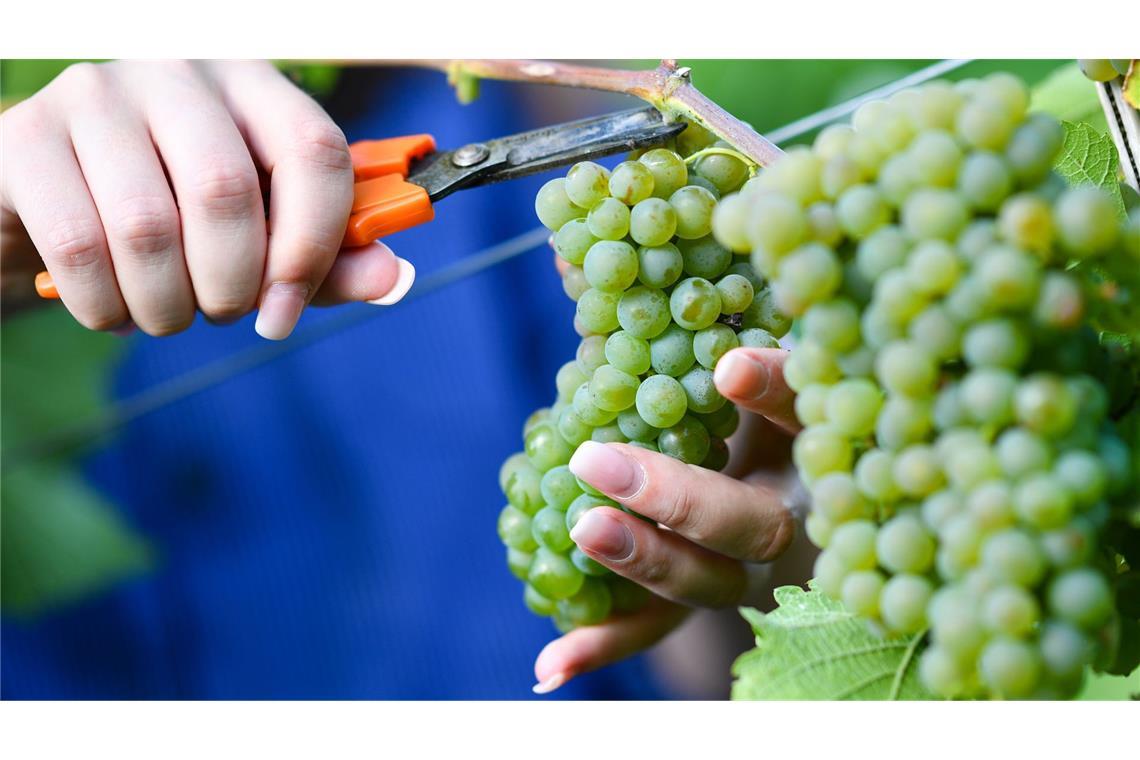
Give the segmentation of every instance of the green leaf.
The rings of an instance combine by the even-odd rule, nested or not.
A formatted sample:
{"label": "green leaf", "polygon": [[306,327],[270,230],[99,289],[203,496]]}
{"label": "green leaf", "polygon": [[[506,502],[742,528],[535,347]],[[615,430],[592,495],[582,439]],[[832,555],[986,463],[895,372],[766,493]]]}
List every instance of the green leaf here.
{"label": "green leaf", "polygon": [[756,634],[757,647],[738,658],[732,670],[736,678],[732,695],[735,700],[840,700],[931,699],[932,695],[920,683],[916,670],[918,654],[924,635],[885,638],[872,631],[866,622],[846,611],[841,604],[818,591],[788,586],[776,589],[774,593],[778,608],[766,614],[753,609],[741,610]]}
{"label": "green leaf", "polygon": [[1090,124],[1061,121],[1065,134],[1061,150],[1053,168],[1072,186],[1091,184],[1104,189],[1113,197],[1121,217],[1125,215],[1123,199],[1120,191],[1118,174],[1119,168],[1118,154],[1111,138],[1098,132]]}

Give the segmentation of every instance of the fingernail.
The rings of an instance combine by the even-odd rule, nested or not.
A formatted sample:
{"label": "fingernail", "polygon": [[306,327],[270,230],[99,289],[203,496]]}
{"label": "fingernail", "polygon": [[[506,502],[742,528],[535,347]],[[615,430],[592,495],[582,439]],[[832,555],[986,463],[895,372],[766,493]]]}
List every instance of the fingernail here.
{"label": "fingernail", "polygon": [[571,538],[583,551],[601,556],[612,561],[622,561],[629,558],[633,552],[634,542],[632,534],[628,527],[599,509],[593,509],[587,511],[579,520],[570,534]]}
{"label": "fingernail", "polygon": [[741,399],[759,399],[767,392],[769,383],[769,373],[765,365],[742,353],[729,353],[718,362],[714,372],[714,384],[725,394]]}
{"label": "fingernail", "polygon": [[602,492],[617,498],[629,498],[637,494],[644,485],[645,475],[641,465],[614,447],[592,441],[586,441],[577,448],[569,463],[569,468],[574,474]]}
{"label": "fingernail", "polygon": [[410,262],[402,258],[396,257],[398,268],[398,277],[392,288],[382,297],[367,302],[371,304],[383,306],[393,305],[402,300],[411,288],[415,280],[416,270]]}
{"label": "fingernail", "polygon": [[113,334],[120,337],[126,337],[136,332],[137,328],[133,321],[128,321],[124,324],[109,331]]}
{"label": "fingernail", "polygon": [[545,680],[535,684],[532,688],[533,693],[542,695],[552,692],[560,687],[568,680],[565,673],[560,672],[551,676]]}
{"label": "fingernail", "polygon": [[281,340],[287,338],[293,330],[305,306],[309,288],[306,283],[272,283],[262,301],[255,324],[255,330],[261,337],[271,340]]}

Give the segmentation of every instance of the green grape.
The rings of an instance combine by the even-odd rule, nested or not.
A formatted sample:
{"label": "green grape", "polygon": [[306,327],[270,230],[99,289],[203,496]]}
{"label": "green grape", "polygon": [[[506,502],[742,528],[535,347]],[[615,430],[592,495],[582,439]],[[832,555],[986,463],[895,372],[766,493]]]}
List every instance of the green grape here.
{"label": "green grape", "polygon": [[544,548],[539,548],[535,551],[528,578],[529,584],[540,594],[548,599],[557,601],[571,597],[581,589],[584,581],[584,576],[567,557]]}
{"label": "green grape", "polygon": [[521,470],[530,467],[524,452],[516,452],[507,458],[500,467],[498,478],[499,486],[505,495],[507,494],[508,486],[515,474]]}
{"label": "green grape", "polygon": [[657,443],[661,453],[690,464],[699,464],[708,456],[710,445],[710,439],[707,431],[697,418],[686,415],[680,422],[663,430],[660,434]]}
{"label": "green grape", "polygon": [[849,571],[840,558],[827,551],[820,553],[814,564],[813,572],[815,587],[828,596],[839,599],[841,593],[842,585]]}
{"label": "green grape", "polygon": [[[628,331],[622,330],[612,334],[605,340],[604,353],[606,361],[615,368],[630,375],[638,376],[648,371],[651,363],[649,343],[644,339],[636,336]],[[619,321],[621,312],[621,305],[619,301]]]}
{"label": "green grape", "polygon": [[[713,371],[702,366],[695,366],[678,379],[685,391],[688,409],[698,413],[710,413],[724,405],[726,400],[716,389],[713,379]],[[696,344],[694,340],[694,348]]]}
{"label": "green grape", "polygon": [[1079,405],[1071,390],[1057,376],[1047,375],[1033,375],[1019,384],[1014,396],[1014,408],[1018,421],[1029,430],[1048,437],[1058,436],[1069,430],[1076,420]]}
{"label": "green grape", "polygon": [[710,370],[715,368],[717,362],[725,353],[739,346],[739,341],[735,332],[728,326],[721,324],[714,324],[695,333],[693,339],[693,352],[698,364]]}
{"label": "green grape", "polygon": [[777,307],[774,295],[770,288],[765,287],[756,290],[753,300],[742,314],[742,327],[747,328],[761,328],[778,339],[787,334],[791,326],[791,319]]}
{"label": "green grape", "polygon": [[962,330],[959,324],[942,304],[937,303],[927,307],[917,314],[910,322],[907,333],[908,337],[915,343],[922,346],[937,360],[946,361],[957,357],[960,350]]}
{"label": "green grape", "polygon": [[978,485],[967,494],[965,505],[967,510],[979,528],[987,533],[1010,526],[1014,519],[1013,499],[1009,485],[1001,479],[992,479]]}
{"label": "green grape", "polygon": [[737,274],[727,274],[716,282],[716,287],[721,299],[721,309],[723,314],[732,314],[742,312],[752,303],[754,295],[754,288],[751,282],[744,276]]}
{"label": "green grape", "polygon": [[886,346],[877,357],[875,365],[876,376],[884,387],[890,392],[916,398],[923,398],[932,394],[938,371],[937,363],[928,352],[917,344],[901,341],[896,341]]}
{"label": "green grape", "polygon": [[795,316],[802,315],[812,304],[825,300],[835,293],[842,281],[842,268],[834,253],[827,247],[817,243],[808,243],[789,254],[782,262],[779,275],[773,290],[778,308],[784,313]]}
{"label": "green grape", "polygon": [[[713,153],[704,156],[697,160],[694,166],[695,173],[706,179],[718,188],[721,194],[727,194],[740,188],[748,178],[748,168],[739,158],[729,155]],[[717,147],[730,147],[726,144],[718,143]]]}
{"label": "green grape", "polygon": [[595,406],[604,411],[616,413],[628,408],[633,405],[639,382],[636,376],[624,372],[606,363],[596,370],[588,384],[590,399]]}
{"label": "green grape", "polygon": [[567,530],[571,532],[586,511],[600,506],[617,507],[617,503],[602,495],[584,493],[572,501],[565,513],[565,521]]}
{"label": "green grape", "polygon": [[1048,607],[1052,614],[1067,622],[1088,630],[1094,630],[1106,622],[1113,613],[1113,603],[1112,592],[1104,578],[1101,574],[1089,568],[1077,568],[1064,571],[1051,581],[1047,594]]}
{"label": "green grape", "polygon": [[588,282],[586,281],[584,273],[580,266],[572,266],[568,267],[562,278],[563,290],[570,299],[576,302],[586,290],[590,287]]}
{"label": "green grape", "polygon": [[[599,335],[591,335],[581,340],[577,349],[575,363],[583,378],[579,381],[578,386],[582,382],[586,382],[596,369],[606,363],[605,349],[606,337]],[[576,384],[574,390],[578,389]]]}
{"label": "green grape", "polygon": [[676,214],[676,237],[684,239],[697,239],[707,236],[711,232],[712,214],[717,202],[717,197],[704,188],[690,185],[681,188],[671,195],[668,200]]}
{"label": "green grape", "polygon": [[555,426],[547,421],[536,426],[525,435],[524,446],[528,459],[539,471],[544,472],[556,466],[568,463],[573,450],[561,436]]}
{"label": "green grape", "polygon": [[825,412],[827,421],[845,435],[854,438],[861,438],[872,434],[883,400],[882,393],[876,385],[867,379],[856,378],[842,380],[827,390]]}
{"label": "green grape", "polygon": [[1012,699],[1024,698],[1030,696],[1038,684],[1041,674],[1041,661],[1035,647],[1028,643],[1005,637],[997,637],[988,643],[982,651],[979,661],[979,671],[983,680],[990,689],[1003,698]]}
{"label": "green grape", "polygon": [[1048,530],[1060,527],[1067,523],[1073,509],[1072,495],[1064,487],[1061,481],[1049,473],[1040,472],[1029,475],[1020,482],[1014,491],[1014,508],[1019,518],[1024,522],[1041,530]]}
{"label": "green grape", "polygon": [[607,425],[616,418],[616,413],[600,409],[593,403],[588,382],[582,384],[575,393],[572,402],[572,408],[576,416],[584,423],[592,427]]}
{"label": "green grape", "polygon": [[810,308],[804,315],[801,324],[803,335],[824,348],[837,353],[843,353],[857,347],[859,340],[859,311],[857,306],[849,300],[840,298],[818,303]]}
{"label": "green grape", "polygon": [[1026,193],[1011,197],[1002,204],[998,218],[998,227],[1004,240],[1023,250],[1036,252],[1040,256],[1047,256],[1051,248],[1054,235],[1054,223],[1048,203],[1036,195]]}
{"label": "green grape", "polygon": [[973,421],[979,424],[1001,427],[1012,421],[1014,395],[1018,386],[1016,376],[1006,369],[985,367],[970,371],[964,377],[959,386],[959,397],[964,410]]}
{"label": "green grape", "polygon": [[637,286],[628,290],[622,295],[617,308],[618,321],[623,329],[634,337],[647,340],[658,336],[670,325],[670,300],[661,289]]}
{"label": "green grape", "polygon": [[589,331],[596,334],[602,334],[612,332],[618,328],[617,307],[620,297],[618,293],[605,292],[591,287],[582,294],[577,303],[576,316]]}
{"label": "green grape", "polygon": [[722,194],[718,187],[713,183],[701,175],[695,174],[690,174],[687,181],[689,186],[698,187],[708,191],[717,201],[721,198]]}
{"label": "green grape", "polygon": [[937,646],[932,646],[923,651],[919,663],[919,675],[924,685],[938,696],[945,698],[953,698],[961,696],[967,690],[967,674],[954,656],[944,648]]}
{"label": "green grape", "polygon": [[926,296],[942,295],[950,291],[958,280],[962,268],[953,247],[941,240],[927,240],[921,242],[915,247],[906,264],[906,272],[914,287]]}
{"label": "green grape", "polygon": [[903,232],[896,226],[888,225],[880,227],[861,241],[856,249],[856,269],[869,281],[874,282],[881,276],[892,269],[903,266],[906,261],[910,244]]}
{"label": "green grape", "polygon": [[872,521],[856,519],[837,525],[831,535],[828,551],[836,553],[848,568],[859,570],[873,570],[877,565],[876,545],[877,527]]}
{"label": "green grape", "polygon": [[637,161],[626,161],[617,165],[610,175],[608,185],[609,194],[616,199],[631,207],[650,197],[653,193],[654,185],[654,178],[646,165]]}
{"label": "green grape", "polygon": [[892,518],[879,529],[875,546],[879,564],[895,573],[924,573],[932,566],[936,547],[934,540],[928,532],[919,517],[912,513],[903,513]]}
{"label": "green grape", "polygon": [[795,351],[790,354],[784,364],[784,372],[785,380],[792,389],[798,391],[812,383],[833,383],[839,379],[840,373],[834,355],[816,343],[806,340],[797,346]]}
{"label": "green grape", "polygon": [[1095,653],[1095,643],[1078,628],[1065,622],[1049,620],[1042,628],[1039,640],[1039,648],[1044,666],[1051,674],[1064,677],[1078,674],[1093,661]]}
{"label": "green grape", "polygon": [[657,428],[669,428],[681,421],[687,409],[687,395],[684,388],[678,380],[666,374],[659,374],[646,378],[638,387],[635,400],[637,413],[649,424]]}
{"label": "green grape", "polygon": [[665,149],[653,149],[642,155],[638,160],[648,169],[654,180],[653,195],[660,199],[667,199],[677,190],[686,185],[688,174],[687,167],[683,161],[677,154]]}
{"label": "green grape", "polygon": [[669,203],[659,198],[649,198],[636,204],[631,211],[629,235],[641,246],[660,246],[666,244],[673,237],[677,223],[676,213]]}
{"label": "green grape", "polygon": [[996,455],[988,446],[977,445],[951,451],[945,465],[947,476],[954,488],[965,491],[975,487],[988,480],[1000,477],[1002,473]]}
{"label": "green grape", "polygon": [[611,573],[609,569],[599,563],[587,555],[575,546],[570,553],[571,562],[585,575],[595,577],[604,576]]}
{"label": "green grape", "polygon": [[886,160],[879,171],[877,179],[877,186],[883,197],[891,206],[900,207],[919,184],[909,158],[906,154],[898,154]]}
{"label": "green grape", "polygon": [[953,129],[957,113],[964,101],[962,94],[956,90],[951,83],[944,81],[932,81],[913,91],[917,94],[903,108],[918,128],[928,128]]}
{"label": "green grape", "polygon": [[982,601],[981,611],[982,619],[987,628],[994,633],[1019,638],[1027,636],[1039,620],[1040,610],[1035,597],[1020,587],[1005,585],[988,592]]}
{"label": "green grape", "polygon": [[839,223],[838,216],[833,206],[827,202],[821,201],[812,204],[805,210],[809,226],[809,235],[812,240],[833,247],[838,246],[842,239],[843,233]]}
{"label": "green grape", "polygon": [[528,609],[534,614],[543,617],[553,615],[556,611],[556,603],[541,594],[528,583],[525,587],[524,592],[524,602]]}
{"label": "green grape", "polygon": [[945,478],[937,453],[931,446],[917,444],[909,446],[898,453],[894,463],[894,481],[905,495],[916,497],[924,497],[932,493],[944,484]]}
{"label": "green grape", "polygon": [[793,458],[800,471],[810,479],[816,479],[828,473],[842,471],[850,471],[853,458],[852,446],[849,440],[833,426],[825,424],[809,426],[797,436],[793,445]]}
{"label": "green grape", "polygon": [[568,620],[574,626],[594,625],[603,621],[609,616],[612,606],[612,599],[608,586],[603,582],[594,578],[585,578],[579,591],[570,597],[557,601],[557,607],[559,614]]}
{"label": "green grape", "polygon": [[736,253],[745,253],[751,251],[751,244],[748,235],[748,223],[752,213],[752,205],[744,195],[730,195],[719,201],[713,210],[711,221],[712,232],[720,243]]}
{"label": "green grape", "polygon": [[710,234],[699,239],[678,241],[677,246],[683,256],[683,267],[686,274],[711,280],[722,275],[732,262],[732,254],[728,249],[718,243]]}
{"label": "green grape", "polygon": [[671,243],[665,243],[659,246],[641,246],[638,250],[639,271],[638,276],[640,281],[647,286],[655,288],[666,288],[678,280],[683,270],[683,258],[678,248]]}
{"label": "green grape", "polygon": [[955,129],[959,137],[972,147],[981,149],[1000,150],[1005,146],[1013,130],[1015,116],[1009,113],[1003,105],[989,98],[975,98],[964,104],[956,118]]}
{"label": "green grape", "polygon": [[1047,272],[1042,279],[1040,289],[1033,313],[1036,322],[1047,327],[1063,329],[1073,329],[1078,327],[1084,315],[1084,296],[1079,282],[1072,276],[1057,272]]}
{"label": "green grape", "polygon": [[827,422],[826,404],[829,391],[831,386],[819,383],[814,383],[808,385],[796,394],[794,404],[797,417],[803,426]]}
{"label": "green grape", "polygon": [[710,437],[710,443],[709,452],[699,464],[702,468],[720,472],[728,463],[730,455],[727,445],[723,439]]}
{"label": "green grape", "polygon": [[873,501],[883,503],[891,503],[901,497],[901,492],[894,480],[893,475],[894,456],[890,452],[880,449],[871,449],[861,456],[855,466],[854,481],[859,492]]}
{"label": "green grape", "polygon": [[713,412],[706,414],[697,415],[711,435],[720,438],[729,438],[737,429],[739,422],[739,413],[734,405],[726,404]]}
{"label": "green grape", "polygon": [[510,474],[503,490],[510,504],[527,514],[533,514],[539,510],[543,504],[540,487],[542,474],[528,460],[516,466]]}
{"label": "green grape", "polygon": [[928,301],[913,285],[905,270],[899,269],[885,272],[874,285],[874,300],[869,310],[879,310],[900,333],[904,327],[927,306]]}
{"label": "green grape", "polygon": [[563,225],[554,235],[554,248],[558,255],[564,260],[573,265],[581,266],[589,249],[599,239],[591,233],[586,221],[582,219],[573,219]]}
{"label": "green grape", "polygon": [[926,626],[926,607],[933,592],[932,584],[924,577],[908,574],[899,574],[890,578],[883,587],[879,600],[881,617],[885,625],[894,632],[909,634],[921,631]]}
{"label": "green grape", "polygon": [[830,540],[834,527],[832,523],[819,512],[810,512],[806,518],[804,523],[806,535],[813,544],[817,546],[826,548]]}
{"label": "green grape", "polygon": [[574,475],[567,466],[558,466],[547,471],[543,476],[541,482],[541,493],[546,504],[564,511],[574,499],[581,494],[581,490]]}
{"label": "green grape", "polygon": [[741,346],[753,348],[779,348],[779,340],[766,330],[756,327],[742,329],[737,335],[737,337]]}
{"label": "green grape", "polygon": [[890,221],[890,211],[885,199],[873,186],[864,184],[851,187],[844,191],[837,200],[835,208],[840,226],[848,235],[861,240]]}
{"label": "green grape", "polygon": [[655,442],[656,441],[637,441],[636,440],[628,442],[633,446],[655,452],[660,452]]}
{"label": "green grape", "polygon": [[631,214],[628,206],[616,199],[607,197],[592,208],[587,215],[587,224],[589,232],[599,240],[614,241],[621,241],[629,231]]}
{"label": "green grape", "polygon": [[843,579],[840,591],[840,598],[846,608],[853,613],[860,616],[870,618],[878,617],[879,609],[879,602],[885,582],[882,574],[872,569],[853,571]]}
{"label": "green grape", "polygon": [[[789,199],[775,195],[766,195],[756,198],[753,204],[748,236],[754,251],[761,250],[777,256],[783,255],[799,245],[807,238],[809,230],[806,216],[799,204]],[[760,271],[767,276],[768,272]]]}
{"label": "green grape", "polygon": [[1096,504],[1106,493],[1108,485],[1108,471],[1097,455],[1081,450],[1073,450],[1065,453],[1058,458],[1053,474],[1063,489],[1072,496],[1077,506],[1087,508]]}
{"label": "green grape", "polygon": [[531,521],[531,532],[538,545],[554,552],[563,553],[573,545],[565,524],[565,515],[563,511],[553,506],[547,506],[538,512]]}
{"label": "green grape", "polygon": [[819,178],[819,185],[822,192],[825,197],[832,200],[836,199],[846,190],[864,181],[865,175],[863,168],[845,155],[837,155],[828,160],[823,166]]}
{"label": "green grape", "polygon": [[576,164],[570,168],[565,179],[564,188],[566,194],[575,205],[587,210],[592,209],[609,196],[608,188],[610,173],[607,169],[596,163],[587,161]]}
{"label": "green grape", "polygon": [[620,241],[603,240],[591,246],[582,265],[586,278],[593,288],[608,293],[619,293],[627,288],[635,281],[637,274],[638,259],[636,251],[627,243]]}
{"label": "green grape", "polygon": [[676,377],[687,371],[695,362],[694,345],[694,333],[671,323],[661,334],[650,341],[651,366],[654,371],[661,374]]}
{"label": "green grape", "polygon": [[1019,324],[1011,319],[998,318],[979,322],[968,328],[962,337],[962,355],[971,367],[1001,367],[1009,369],[1018,369],[1028,357],[1030,346],[1029,337]]}
{"label": "green grape", "polygon": [[565,179],[557,178],[549,181],[540,189],[536,197],[535,210],[540,222],[549,229],[556,232],[568,221],[586,216],[586,211],[572,202],[565,191]]}
{"label": "green grape", "polygon": [[531,414],[524,423],[523,430],[524,438],[538,423],[550,421],[550,412],[549,408],[540,408]]}
{"label": "green grape", "polygon": [[1055,209],[1059,237],[1067,250],[1079,257],[1099,255],[1110,249],[1116,243],[1119,227],[1116,207],[1108,194],[1093,185],[1068,189],[1057,202]]}
{"label": "green grape", "polygon": [[964,507],[960,496],[952,490],[941,490],[932,494],[925,499],[921,505],[920,512],[923,522],[930,530],[938,532],[946,523],[953,516],[961,513]]}
{"label": "green grape", "polygon": [[940,238],[946,240],[954,240],[969,220],[969,213],[963,198],[954,191],[946,189],[924,188],[916,191],[908,197],[902,208],[901,219],[904,230],[914,239]]}
{"label": "green grape", "polygon": [[579,417],[572,404],[560,412],[557,427],[560,434],[570,445],[577,446],[591,438],[593,427],[587,424]]}
{"label": "green grape", "polygon": [[720,296],[714,285],[706,279],[698,277],[690,277],[678,283],[670,295],[669,305],[673,319],[680,327],[693,331],[702,329],[712,324],[721,313]]}
{"label": "green grape", "polygon": [[1078,59],[1078,65],[1083,75],[1087,78],[1095,82],[1106,82],[1117,78],[1120,74],[1108,59]]}
{"label": "green grape", "polygon": [[998,532],[986,538],[981,547],[981,560],[984,568],[1003,580],[1028,588],[1035,586],[1041,579],[1046,569],[1046,563],[1041,549],[1034,538],[1020,529],[1012,528]]}
{"label": "green grape", "polygon": [[[1012,191],[1014,186],[1014,173],[1009,164],[1002,155],[987,151],[976,151],[967,156],[963,162],[957,178],[957,190],[970,207],[982,212],[995,212]],[[1010,148],[1014,147],[1012,142]]]}
{"label": "green grape", "polygon": [[1015,309],[1030,306],[1035,300],[1040,280],[1040,262],[1032,256],[1016,249],[1003,246],[989,249],[976,264],[972,280],[981,291],[980,296],[987,302],[1008,309]]}
{"label": "green grape", "polygon": [[1055,156],[1062,146],[1064,134],[1062,127],[1054,118],[1042,113],[1036,113],[1031,115],[1013,134],[1005,150],[1005,156],[1015,176],[1022,186],[1036,185],[1047,176],[1052,167]]}
{"label": "green grape", "polygon": [[929,401],[898,396],[886,398],[881,408],[875,427],[875,435],[879,446],[890,451],[896,451],[908,445],[924,440],[933,428],[932,410]]}
{"label": "green grape", "polygon": [[632,441],[641,442],[651,442],[657,439],[660,429],[651,425],[643,419],[635,407],[619,412],[617,419],[617,424],[623,435]]}
{"label": "green grape", "polygon": [[1068,568],[1083,564],[1089,560],[1096,544],[1096,530],[1090,522],[1083,517],[1076,517],[1065,526],[1042,533],[1040,539],[1042,548],[1051,565],[1058,568]]}
{"label": "green grape", "polygon": [[852,140],[854,133],[852,127],[846,124],[831,124],[820,131],[814,142],[814,152],[825,161],[839,155],[842,155]]}
{"label": "green grape", "polygon": [[574,392],[581,383],[588,381],[588,375],[576,360],[565,363],[558,371],[556,375],[556,385],[560,399],[564,398],[568,399],[572,398]]}
{"label": "green grape", "polygon": [[501,510],[498,520],[498,535],[505,546],[524,552],[534,552],[537,548],[537,544],[531,532],[532,517],[509,504]]}
{"label": "green grape", "polygon": [[508,547],[507,550],[507,562],[508,568],[513,575],[520,580],[526,581],[533,558],[533,554]]}
{"label": "green grape", "polygon": [[618,576],[611,576],[605,579],[611,591],[613,602],[613,611],[618,612],[631,612],[641,608],[650,599],[650,592],[643,587],[625,578]]}
{"label": "green grape", "polygon": [[954,137],[944,130],[927,130],[916,136],[905,153],[912,165],[912,171],[919,184],[926,186],[948,187],[954,183],[963,156],[962,151]]}
{"label": "green grape", "polygon": [[993,313],[995,301],[992,297],[992,293],[981,285],[982,277],[975,273],[971,273],[961,278],[944,300],[943,304],[948,314],[959,323],[963,325],[982,319]]}

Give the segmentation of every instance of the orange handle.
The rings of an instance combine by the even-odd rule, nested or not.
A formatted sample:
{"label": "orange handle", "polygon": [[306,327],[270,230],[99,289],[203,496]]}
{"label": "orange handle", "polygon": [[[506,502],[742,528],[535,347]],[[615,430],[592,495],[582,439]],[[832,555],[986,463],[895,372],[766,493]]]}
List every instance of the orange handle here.
{"label": "orange handle", "polygon": [[[360,141],[350,146],[355,178],[354,201],[342,245],[347,248],[366,245],[381,237],[430,221],[434,218],[434,211],[426,189],[405,181],[413,161],[422,158],[435,150],[436,144],[432,135],[421,134],[370,141]],[[41,298],[58,300],[59,296],[50,272],[37,273],[35,280],[36,291]]]}

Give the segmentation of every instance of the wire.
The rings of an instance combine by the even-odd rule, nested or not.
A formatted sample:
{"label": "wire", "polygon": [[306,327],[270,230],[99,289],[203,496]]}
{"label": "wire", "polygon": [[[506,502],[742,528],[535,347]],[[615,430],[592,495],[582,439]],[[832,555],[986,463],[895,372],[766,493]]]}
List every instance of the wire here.
{"label": "wire", "polygon": [[[104,411],[78,423],[61,429],[0,456],[0,471],[26,462],[58,455],[94,441],[144,415],[165,407],[234,377],[382,315],[385,311],[365,306],[343,307],[337,315],[298,330],[287,342],[259,344],[213,361],[153,386],[112,404]],[[812,132],[853,112],[866,102],[886,97],[894,93],[937,77],[970,63],[972,59],[953,59],[939,62],[863,94],[780,127],[765,136],[778,144]],[[551,233],[542,226],[467,257],[419,279],[404,300],[423,296],[521,255],[545,243]]]}

